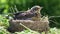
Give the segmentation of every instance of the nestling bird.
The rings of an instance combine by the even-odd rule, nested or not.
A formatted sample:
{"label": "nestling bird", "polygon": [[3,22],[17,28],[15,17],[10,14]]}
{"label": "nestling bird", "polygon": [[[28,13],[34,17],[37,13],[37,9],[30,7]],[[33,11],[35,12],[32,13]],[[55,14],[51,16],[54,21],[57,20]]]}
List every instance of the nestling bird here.
{"label": "nestling bird", "polygon": [[[44,31],[45,32],[45,34],[47,34],[47,31],[49,31],[49,21],[48,21],[48,17],[43,17],[41,18],[40,10],[41,10],[40,6],[35,6],[31,8],[29,11],[22,13],[21,13],[29,16],[29,14],[31,15],[29,11],[31,10],[32,12],[31,12],[32,14],[35,13],[35,16],[30,17],[31,18],[30,20],[27,18],[25,19],[23,18],[23,20],[19,20],[19,19],[15,20],[13,19],[8,22],[10,23],[10,27],[8,28],[8,31],[10,31],[10,32],[17,32],[17,31],[22,31],[25,30],[25,28],[19,24],[21,23],[32,30],[40,32],[40,33]],[[39,9],[36,9],[36,8],[39,8]],[[20,17],[23,16],[20,14],[21,16]],[[24,17],[26,17],[23,15]],[[33,10],[35,10],[33,11]],[[29,13],[28,12],[29,12]],[[27,13],[27,14],[26,14]],[[26,20],[27,19],[27,20]]]}
{"label": "nestling bird", "polygon": [[38,13],[40,14],[40,10],[43,8],[39,6],[33,6],[32,8],[24,12],[15,13],[14,16],[15,14],[14,19],[24,20],[22,19],[27,20],[29,19],[30,21],[31,17],[37,16],[36,15],[37,13],[35,12],[39,11]]}

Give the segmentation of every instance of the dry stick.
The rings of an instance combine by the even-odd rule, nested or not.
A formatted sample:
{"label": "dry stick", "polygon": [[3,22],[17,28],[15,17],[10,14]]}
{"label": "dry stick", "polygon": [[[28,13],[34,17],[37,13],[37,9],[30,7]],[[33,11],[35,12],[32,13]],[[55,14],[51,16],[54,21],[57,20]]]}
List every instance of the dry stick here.
{"label": "dry stick", "polygon": [[32,31],[32,30],[21,23],[19,24],[28,30],[31,31]]}
{"label": "dry stick", "polygon": [[50,16],[49,19],[52,18],[59,18],[60,16]]}
{"label": "dry stick", "polygon": [[21,23],[19,24],[31,32],[35,32],[36,31],[32,31],[32,30]]}

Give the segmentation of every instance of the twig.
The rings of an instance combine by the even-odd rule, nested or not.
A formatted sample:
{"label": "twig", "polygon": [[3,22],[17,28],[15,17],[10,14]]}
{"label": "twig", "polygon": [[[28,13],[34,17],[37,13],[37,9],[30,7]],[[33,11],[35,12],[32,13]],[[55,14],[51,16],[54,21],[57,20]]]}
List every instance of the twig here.
{"label": "twig", "polygon": [[21,23],[19,24],[28,30],[30,31],[32,30]]}
{"label": "twig", "polygon": [[52,18],[59,18],[60,16],[50,16],[49,19]]}

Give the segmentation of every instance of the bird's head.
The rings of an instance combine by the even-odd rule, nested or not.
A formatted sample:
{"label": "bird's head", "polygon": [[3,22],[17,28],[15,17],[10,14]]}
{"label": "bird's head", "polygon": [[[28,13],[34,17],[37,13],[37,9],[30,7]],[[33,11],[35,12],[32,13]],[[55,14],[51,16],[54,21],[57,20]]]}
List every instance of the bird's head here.
{"label": "bird's head", "polygon": [[31,8],[32,12],[36,13],[39,12],[40,14],[40,12],[43,7],[38,6],[34,6]]}

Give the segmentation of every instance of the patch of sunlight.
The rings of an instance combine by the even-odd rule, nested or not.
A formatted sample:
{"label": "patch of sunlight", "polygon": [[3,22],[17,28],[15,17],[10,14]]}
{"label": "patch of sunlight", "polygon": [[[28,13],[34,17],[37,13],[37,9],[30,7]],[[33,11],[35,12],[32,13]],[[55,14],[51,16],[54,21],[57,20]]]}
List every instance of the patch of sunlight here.
{"label": "patch of sunlight", "polygon": [[7,3],[7,0],[0,0],[1,3]]}

